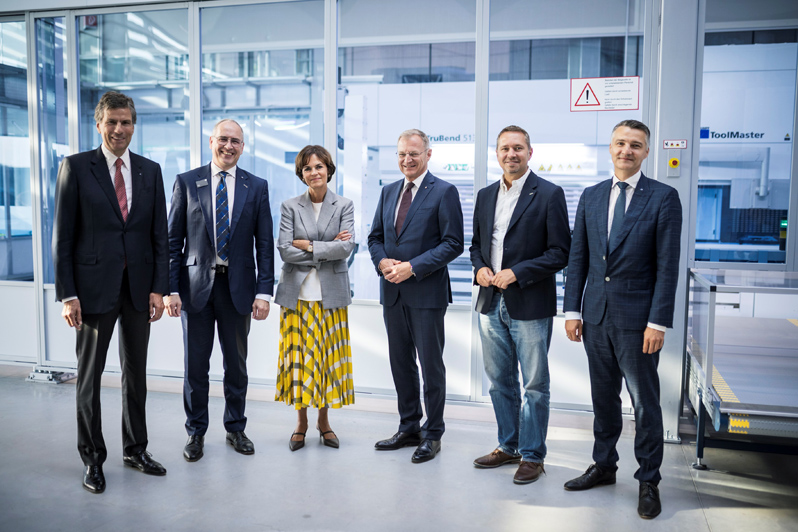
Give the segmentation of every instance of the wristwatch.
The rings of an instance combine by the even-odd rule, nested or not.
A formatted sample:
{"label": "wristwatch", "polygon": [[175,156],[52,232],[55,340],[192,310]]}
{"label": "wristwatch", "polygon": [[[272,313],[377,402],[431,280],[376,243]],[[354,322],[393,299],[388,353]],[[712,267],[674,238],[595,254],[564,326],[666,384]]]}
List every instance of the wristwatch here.
{"label": "wristwatch", "polygon": [[307,252],[313,253],[313,244],[312,242],[308,244],[307,248]]}

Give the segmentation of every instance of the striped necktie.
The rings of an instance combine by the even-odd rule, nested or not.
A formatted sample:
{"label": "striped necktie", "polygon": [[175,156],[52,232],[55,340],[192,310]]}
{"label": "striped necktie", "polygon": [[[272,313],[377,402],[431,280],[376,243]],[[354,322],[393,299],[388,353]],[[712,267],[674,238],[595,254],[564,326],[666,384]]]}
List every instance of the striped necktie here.
{"label": "striped necktie", "polygon": [[219,184],[216,190],[216,234],[217,254],[222,261],[227,261],[229,250],[229,221],[228,198],[226,183],[227,172],[223,171],[220,174]]}

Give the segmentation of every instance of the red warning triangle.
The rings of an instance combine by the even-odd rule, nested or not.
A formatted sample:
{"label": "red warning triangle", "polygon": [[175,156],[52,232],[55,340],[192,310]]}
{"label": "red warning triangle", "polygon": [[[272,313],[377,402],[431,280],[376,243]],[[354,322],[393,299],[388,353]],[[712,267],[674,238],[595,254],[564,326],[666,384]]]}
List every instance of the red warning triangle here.
{"label": "red warning triangle", "polygon": [[599,106],[601,105],[596,97],[595,93],[589,83],[586,84],[579,96],[574,104],[575,107],[584,106]]}

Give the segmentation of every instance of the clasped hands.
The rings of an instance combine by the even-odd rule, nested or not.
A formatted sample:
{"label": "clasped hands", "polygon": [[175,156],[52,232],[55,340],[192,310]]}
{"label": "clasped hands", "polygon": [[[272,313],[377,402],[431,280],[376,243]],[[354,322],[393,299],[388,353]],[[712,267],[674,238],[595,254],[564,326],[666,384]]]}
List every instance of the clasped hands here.
{"label": "clasped hands", "polygon": [[384,278],[391,283],[398,284],[408,279],[414,274],[410,262],[405,262],[389,258],[384,258],[379,264],[379,268]]}
{"label": "clasped hands", "polygon": [[493,286],[498,288],[504,290],[511,284],[517,281],[517,279],[513,271],[509,268],[501,270],[496,274],[488,267],[483,267],[477,272],[476,279],[479,285],[487,288]]}

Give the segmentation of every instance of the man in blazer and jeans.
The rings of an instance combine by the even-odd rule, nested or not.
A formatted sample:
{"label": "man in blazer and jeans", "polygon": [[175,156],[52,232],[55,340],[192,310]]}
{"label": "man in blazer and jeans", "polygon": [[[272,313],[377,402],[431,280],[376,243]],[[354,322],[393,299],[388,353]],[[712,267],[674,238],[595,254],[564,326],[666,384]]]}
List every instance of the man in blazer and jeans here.
{"label": "man in blazer and jeans", "polygon": [[[528,132],[517,126],[507,126],[498,135],[496,152],[503,174],[500,180],[486,187],[478,193],[474,211],[473,236],[470,252],[475,274],[474,283],[480,286],[476,309],[478,313],[485,371],[491,383],[490,393],[498,425],[498,447],[492,452],[473,461],[476,468],[493,468],[521,462],[514,477],[515,484],[526,484],[536,481],[544,470],[550,394],[549,386],[548,355],[557,300],[555,275],[567,264],[570,241],[570,229],[564,193],[561,188],[535,175],[528,166],[532,151]],[[518,364],[522,373],[523,399],[519,391]]]}
{"label": "man in blazer and jeans", "polygon": [[[418,446],[411,459],[415,464],[432,460],[441,449],[440,441],[445,429],[443,417],[446,388],[443,358],[444,338],[444,319],[447,307],[452,300],[447,265],[461,254],[464,248],[463,218],[458,191],[453,185],[434,176],[427,169],[431,152],[428,136],[416,128],[404,132],[399,136],[397,151],[399,167],[405,178],[382,188],[368,241],[371,258],[380,277],[380,296],[388,339],[390,364],[397,393],[400,418],[399,430],[393,437],[375,443],[376,450],[394,450],[408,446]],[[419,381],[416,354],[420,361],[424,382],[424,398],[427,421],[420,427],[422,412],[419,396]]]}
{"label": "man in blazer and jeans", "polygon": [[594,416],[593,463],[583,475],[565,483],[565,490],[576,491],[615,483],[618,456],[616,444],[623,428],[620,393],[623,379],[632,400],[635,418],[635,456],[639,465],[635,477],[639,482],[638,514],[643,518],[652,519],[662,511],[658,488],[664,443],[657,368],[666,328],[672,327],[675,295],[678,279],[682,210],[677,190],[663,183],[647,178],[640,169],[649,152],[650,134],[647,125],[635,120],[623,120],[613,130],[609,149],[614,167],[613,177],[586,189],[582,195],[577,211],[567,275],[564,305],[567,337],[574,342],[584,341],[588,360]]}
{"label": "man in blazer and jeans", "polygon": [[274,281],[272,222],[267,182],[236,166],[244,148],[243,130],[235,120],[223,119],[216,124],[209,140],[212,156],[212,163],[176,176],[169,218],[170,285],[171,293],[166,302],[168,315],[182,318],[185,363],[184,402],[188,440],[184,448],[184,458],[191,463],[203,457],[204,438],[208,425],[209,364],[214,341],[214,328],[218,329],[225,370],[223,383],[225,399],[224,424],[227,442],[240,454],[254,454],[254,445],[244,432],[246,424],[245,407],[248,378],[246,365],[248,336],[251,319],[263,320],[268,316]]}
{"label": "man in blazer and jeans", "polygon": [[151,323],[158,320],[164,311],[163,295],[168,292],[168,253],[165,197],[161,168],[157,163],[128,151],[136,121],[134,100],[121,93],[110,90],[102,96],[95,109],[96,127],[102,138],[102,145],[96,149],[66,157],[61,164],[56,182],[53,248],[57,300],[63,302],[62,315],[70,327],[76,328],[78,449],[85,466],[83,487],[93,493],[102,493],[106,486],[102,465],[107,457],[101,422],[101,379],[112,334],[119,322],[119,352],[122,374],[124,463],[151,475],[166,475],[166,469],[147,452],[148,440],[145,411],[147,350]]}

